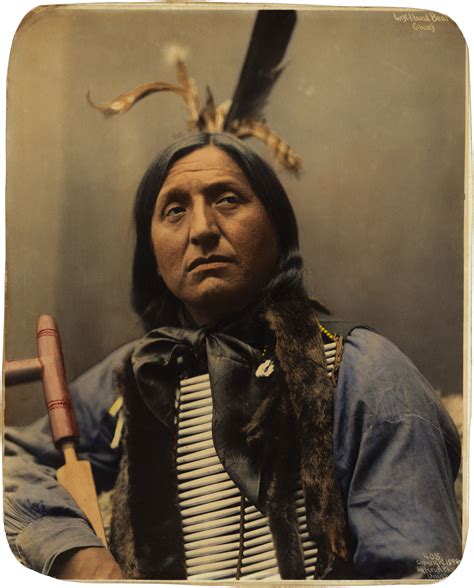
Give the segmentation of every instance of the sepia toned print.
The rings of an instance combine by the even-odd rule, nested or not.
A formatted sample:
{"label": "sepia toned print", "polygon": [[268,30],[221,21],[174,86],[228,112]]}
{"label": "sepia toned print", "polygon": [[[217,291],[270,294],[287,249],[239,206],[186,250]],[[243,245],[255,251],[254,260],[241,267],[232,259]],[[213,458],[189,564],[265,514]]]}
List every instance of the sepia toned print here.
{"label": "sepia toned print", "polygon": [[[179,580],[230,583],[235,581],[441,579],[453,572],[462,557],[461,458],[464,309],[465,43],[451,19],[428,10],[270,10],[134,6],[45,8],[26,17],[14,40],[9,69],[8,135],[6,356],[10,360],[36,357],[35,318],[48,312],[58,321],[78,435],[51,439],[40,383],[8,387],[6,409],[5,524],[12,551],[27,567],[62,578]],[[65,488],[61,447],[64,440],[92,467],[107,538],[99,539]]]}

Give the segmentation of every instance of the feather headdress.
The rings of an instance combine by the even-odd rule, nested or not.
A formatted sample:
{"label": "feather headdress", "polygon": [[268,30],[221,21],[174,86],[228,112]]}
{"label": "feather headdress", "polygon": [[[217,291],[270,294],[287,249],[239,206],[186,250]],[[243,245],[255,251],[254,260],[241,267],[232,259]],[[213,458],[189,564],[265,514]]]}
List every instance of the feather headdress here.
{"label": "feather headdress", "polygon": [[189,75],[183,55],[175,54],[177,84],[162,82],[154,82],[142,84],[127,92],[116,97],[108,104],[101,106],[94,104],[89,92],[86,97],[92,106],[107,115],[113,115],[126,112],[135,104],[148,95],[159,92],[172,92],[180,96],[185,102],[189,117],[187,123],[190,131],[206,130],[212,132],[224,131],[232,133],[241,138],[254,137],[265,143],[276,156],[278,161],[288,170],[297,174],[301,166],[301,159],[282,138],[270,129],[266,122],[263,111],[271,91],[284,68],[281,64],[296,22],[296,12],[292,10],[260,10],[257,15],[246,56],[233,97],[216,107],[211,89],[206,87],[206,100],[203,107],[201,107],[195,82]]}

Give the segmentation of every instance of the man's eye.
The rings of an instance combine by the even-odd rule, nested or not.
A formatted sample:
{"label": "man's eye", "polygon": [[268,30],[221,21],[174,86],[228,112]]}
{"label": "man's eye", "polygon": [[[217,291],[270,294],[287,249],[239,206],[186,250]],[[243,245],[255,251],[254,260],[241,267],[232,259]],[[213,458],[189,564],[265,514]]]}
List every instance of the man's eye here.
{"label": "man's eye", "polygon": [[185,208],[182,206],[170,206],[172,207],[168,207],[165,211],[165,217],[175,217],[185,212]]}
{"label": "man's eye", "polygon": [[220,197],[217,202],[218,204],[229,205],[235,205],[240,203],[240,197],[234,194],[227,194]]}

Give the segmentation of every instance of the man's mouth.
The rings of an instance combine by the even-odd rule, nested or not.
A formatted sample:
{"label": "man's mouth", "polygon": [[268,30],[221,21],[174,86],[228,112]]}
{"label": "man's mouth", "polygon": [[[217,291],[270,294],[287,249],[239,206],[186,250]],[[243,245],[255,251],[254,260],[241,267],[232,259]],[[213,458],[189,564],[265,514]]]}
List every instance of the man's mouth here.
{"label": "man's mouth", "polygon": [[234,263],[234,259],[230,257],[219,255],[213,255],[206,257],[199,257],[195,259],[188,265],[187,269],[188,273],[197,267],[205,265],[211,265],[215,263],[217,264],[224,263]]}

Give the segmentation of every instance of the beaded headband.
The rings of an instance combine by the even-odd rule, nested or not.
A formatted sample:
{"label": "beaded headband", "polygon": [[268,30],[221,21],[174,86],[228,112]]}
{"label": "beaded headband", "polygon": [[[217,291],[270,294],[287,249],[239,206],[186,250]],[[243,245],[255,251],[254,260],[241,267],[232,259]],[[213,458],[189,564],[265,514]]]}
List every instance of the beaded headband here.
{"label": "beaded headband", "polygon": [[211,89],[207,86],[205,105],[201,107],[195,81],[189,75],[184,59],[176,58],[177,84],[162,82],[154,82],[142,84],[127,92],[119,95],[108,104],[98,107],[87,93],[89,104],[108,116],[126,112],[135,104],[148,95],[159,92],[171,92],[181,96],[186,105],[189,117],[187,123],[189,131],[229,132],[242,139],[252,136],[263,142],[273,152],[277,159],[286,169],[298,175],[302,160],[281,137],[270,129],[264,118],[263,109],[273,86],[283,70],[281,63],[291,36],[296,20],[296,12],[292,10],[260,10],[257,15],[250,42],[237,86],[232,99],[227,100],[216,107]]}

